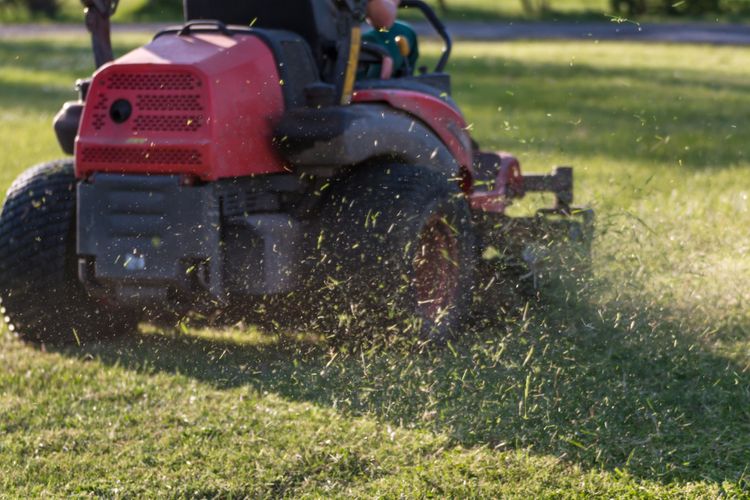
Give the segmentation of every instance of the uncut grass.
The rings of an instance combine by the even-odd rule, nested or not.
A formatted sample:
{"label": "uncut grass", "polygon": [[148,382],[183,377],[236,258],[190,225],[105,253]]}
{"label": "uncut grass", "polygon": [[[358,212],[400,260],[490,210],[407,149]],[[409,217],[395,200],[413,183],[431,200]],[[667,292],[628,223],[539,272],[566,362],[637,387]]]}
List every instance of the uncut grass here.
{"label": "uncut grass", "polygon": [[[463,44],[453,62],[457,95],[481,143],[517,152],[526,166],[545,171],[554,164],[576,165],[578,200],[594,205],[598,213],[594,279],[584,296],[554,295],[521,311],[497,311],[506,321],[448,349],[419,355],[395,350],[336,351],[307,337],[273,337],[251,329],[193,330],[185,334],[150,329],[134,339],[51,353],[23,345],[6,333],[0,351],[5,372],[0,373],[0,488],[17,494],[72,493],[111,495],[156,492],[196,496],[282,494],[458,494],[745,495],[750,457],[750,407],[747,299],[750,273],[747,157],[744,144],[750,51],[730,48],[597,44],[591,43]],[[74,78],[90,70],[86,42],[78,39],[0,44],[0,131],[6,138],[0,166],[4,186],[28,164],[58,156],[49,123]]]}

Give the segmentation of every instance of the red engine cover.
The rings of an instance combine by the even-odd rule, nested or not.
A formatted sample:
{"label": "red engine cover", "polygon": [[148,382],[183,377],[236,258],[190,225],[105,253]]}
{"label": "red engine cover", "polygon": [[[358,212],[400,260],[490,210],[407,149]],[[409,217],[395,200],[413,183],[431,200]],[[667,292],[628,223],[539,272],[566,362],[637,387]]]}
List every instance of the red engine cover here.
{"label": "red engine cover", "polygon": [[[210,33],[185,36],[165,35],[105,66],[94,75],[76,142],[76,171],[79,178],[98,172],[171,174],[180,173],[195,175],[206,181],[229,177],[284,172],[284,163],[272,146],[272,129],[285,110],[280,79],[273,54],[265,43],[251,34],[237,34],[232,37]],[[127,102],[112,107],[119,100]]]}

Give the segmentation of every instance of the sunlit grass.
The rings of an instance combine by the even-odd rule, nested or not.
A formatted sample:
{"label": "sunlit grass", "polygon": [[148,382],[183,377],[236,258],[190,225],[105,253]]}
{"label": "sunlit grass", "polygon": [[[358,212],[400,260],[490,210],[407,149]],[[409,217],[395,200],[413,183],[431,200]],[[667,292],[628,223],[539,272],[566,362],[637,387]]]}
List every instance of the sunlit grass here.
{"label": "sunlit grass", "polygon": [[727,310],[746,320],[748,251],[750,236],[745,229],[750,221],[747,142],[742,131],[748,125],[742,112],[750,103],[746,71],[750,50],[649,45],[645,47],[589,43],[531,44],[464,45],[461,49],[468,57],[455,64],[455,70],[466,75],[469,68],[483,68],[460,84],[456,94],[482,143],[517,152],[528,169],[545,170],[556,164],[575,165],[578,176],[577,199],[598,208],[601,236],[597,242],[600,274],[621,284],[615,290],[626,294],[623,284],[631,281],[639,296],[645,290],[666,309],[684,311],[707,309],[700,317],[712,321],[726,321]]}
{"label": "sunlit grass", "polygon": [[[545,171],[557,164],[575,165],[578,201],[596,208],[598,215],[593,281],[584,297],[553,295],[540,304],[505,313],[505,321],[445,350],[417,354],[394,349],[336,350],[310,336],[273,336],[242,325],[228,330],[147,328],[137,338],[50,353],[21,343],[5,332],[0,344],[0,490],[12,495],[190,496],[369,495],[503,496],[747,496],[750,455],[750,291],[750,182],[746,133],[750,103],[750,49],[589,43],[461,44],[453,63],[455,94],[484,147],[516,151],[527,170]],[[0,42],[0,182],[4,187],[29,164],[59,156],[50,123],[61,102],[72,97],[72,80],[92,70],[86,39]],[[146,38],[119,38],[120,51]],[[434,57],[438,47],[427,46],[427,57]]]}

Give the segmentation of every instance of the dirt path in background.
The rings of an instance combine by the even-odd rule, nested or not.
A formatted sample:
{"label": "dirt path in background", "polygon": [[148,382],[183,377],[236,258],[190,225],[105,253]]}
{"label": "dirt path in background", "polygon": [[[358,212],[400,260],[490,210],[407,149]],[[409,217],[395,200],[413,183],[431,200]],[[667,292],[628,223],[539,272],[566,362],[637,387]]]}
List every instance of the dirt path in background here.
{"label": "dirt path in background", "polygon": [[[589,39],[593,40],[650,41],[681,43],[697,43],[739,45],[750,45],[750,26],[731,24],[689,23],[681,24],[637,24],[630,22],[617,23],[611,22],[565,22],[472,23],[466,22],[456,22],[449,25],[452,33],[458,38],[482,40],[552,39],[570,40]],[[420,26],[422,32],[427,27]]]}
{"label": "dirt path in background", "polygon": [[[514,22],[504,23],[462,22],[448,22],[449,31],[458,39],[491,41],[496,40],[538,39],[547,40],[601,40],[686,43],[697,43],[731,45],[750,45],[750,26],[735,24],[689,23],[679,24],[637,24],[630,22],[617,23],[611,22]],[[68,24],[0,25],[0,39],[62,34],[85,34],[84,25]],[[162,24],[126,24],[113,26],[114,35],[120,33],[154,33],[165,26]],[[413,23],[420,36],[430,36],[434,34],[426,23]]]}

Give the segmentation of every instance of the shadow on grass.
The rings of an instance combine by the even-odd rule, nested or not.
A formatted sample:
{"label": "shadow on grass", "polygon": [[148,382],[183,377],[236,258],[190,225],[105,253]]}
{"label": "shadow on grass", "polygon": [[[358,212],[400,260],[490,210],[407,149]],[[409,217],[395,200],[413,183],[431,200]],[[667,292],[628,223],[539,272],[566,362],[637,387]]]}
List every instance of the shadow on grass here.
{"label": "shadow on grass", "polygon": [[[30,113],[44,112],[52,114],[57,112],[65,101],[78,99],[75,89],[76,79],[89,77],[94,71],[93,57],[89,43],[85,38],[63,38],[59,40],[0,40],[0,109],[22,109]],[[50,126],[49,138],[55,136]]]}
{"label": "shadow on grass", "polygon": [[[7,110],[17,109],[26,115],[30,113],[39,114],[39,113],[54,114],[61,108],[64,102],[76,100],[76,95],[74,91],[72,82],[67,90],[63,88],[51,87],[45,90],[42,95],[37,94],[34,99],[28,99],[28,90],[27,86],[21,83],[14,83],[0,82],[0,109]],[[55,136],[51,122],[47,132],[51,136]]]}
{"label": "shadow on grass", "polygon": [[495,449],[527,449],[556,456],[585,467],[624,470],[637,477],[660,481],[737,481],[745,474],[750,457],[750,391],[747,370],[701,346],[702,339],[663,322],[660,311],[619,309],[615,312],[587,305],[558,304],[536,308],[509,319],[505,325],[474,335],[452,348],[419,353],[388,349],[349,353],[331,350],[325,346],[285,339],[269,343],[248,343],[189,335],[145,334],[133,339],[79,349],[63,350],[67,356],[100,358],[101,362],[147,373],[164,372],[191,377],[220,389],[247,386],[292,400],[310,402],[354,415],[367,414],[409,428],[417,427],[446,433],[463,446],[486,445]]}

